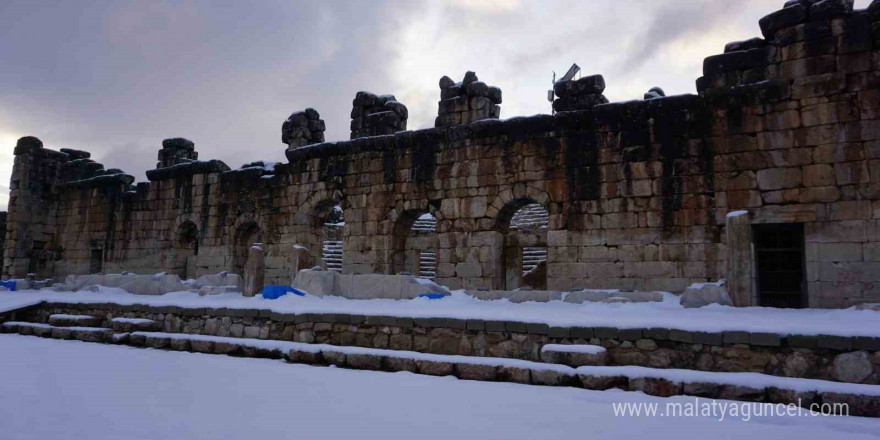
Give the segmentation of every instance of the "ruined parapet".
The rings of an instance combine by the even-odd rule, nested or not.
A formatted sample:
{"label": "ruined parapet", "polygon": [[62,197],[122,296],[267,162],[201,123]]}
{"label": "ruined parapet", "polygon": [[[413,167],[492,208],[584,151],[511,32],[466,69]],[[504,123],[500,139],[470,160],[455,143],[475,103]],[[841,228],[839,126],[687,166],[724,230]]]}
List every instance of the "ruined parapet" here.
{"label": "ruined parapet", "polygon": [[181,138],[171,138],[163,140],[162,144],[163,148],[159,150],[158,157],[157,169],[194,161],[198,159],[198,154],[195,150],[193,142],[187,139]]}
{"label": "ruined parapet", "polygon": [[67,155],[57,151],[44,148],[42,143],[37,137],[27,136],[19,139],[14,149],[15,158],[10,181],[9,212],[7,221],[3,271],[3,277],[23,277],[28,273],[35,273],[39,276],[47,276],[51,274],[53,257],[47,250],[52,248],[54,240],[53,233],[56,209],[52,201],[55,196],[55,187],[58,182],[62,165],[69,159]]}
{"label": "ruined parapet", "polygon": [[326,128],[324,121],[320,117],[319,113],[314,108],[308,108],[303,111],[297,111],[293,113],[286,119],[282,125],[282,143],[286,144],[290,148],[296,148],[307,145],[324,142],[324,132]]}
{"label": "ruined parapet", "polygon": [[853,0],[793,0],[785,3],[785,7],[762,18],[759,23],[764,38],[754,38],[727,44],[723,53],[704,59],[703,76],[697,80],[697,90],[702,93],[706,90],[745,85],[758,84],[769,80],[782,83],[784,79],[794,87],[811,88],[819,92],[818,87],[836,87],[834,75],[865,72],[871,69],[866,58],[857,53],[873,50],[873,40],[879,40],[880,32],[871,29],[880,29],[880,3],[875,1],[867,10],[853,10]]}
{"label": "ruined parapet", "polygon": [[398,101],[393,95],[376,95],[369,92],[359,91],[353,101],[353,107],[351,113],[351,139],[381,135],[386,135],[406,130],[408,115],[408,110],[406,106]]}
{"label": "ruined parapet", "polygon": [[554,93],[557,97],[553,103],[553,108],[555,112],[570,111],[587,110],[597,105],[608,103],[607,99],[603,94],[605,87],[605,82],[602,75],[592,75],[575,80],[559,81],[554,84]]}
{"label": "ruined parapet", "polygon": [[105,169],[103,164],[90,159],[90,153],[85,151],[63,148],[58,150],[69,159],[60,163],[57,183],[60,188],[75,187],[91,187],[121,185],[126,192],[135,180],[133,176],[126,174],[121,170],[115,168]]}
{"label": "ruined parapet", "polygon": [[445,75],[440,80],[441,98],[438,115],[435,121],[435,127],[444,127],[465,124],[485,119],[498,119],[500,115],[500,105],[502,101],[501,89],[487,84],[479,80],[474,72],[468,71],[461,82],[457,83]]}

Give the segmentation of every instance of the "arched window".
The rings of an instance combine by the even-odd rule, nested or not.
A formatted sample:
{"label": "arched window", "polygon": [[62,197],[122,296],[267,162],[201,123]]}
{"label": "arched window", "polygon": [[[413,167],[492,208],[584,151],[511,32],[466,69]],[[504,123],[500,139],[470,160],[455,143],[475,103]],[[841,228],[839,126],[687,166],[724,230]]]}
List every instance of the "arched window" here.
{"label": "arched window", "polygon": [[236,274],[243,275],[244,269],[250,248],[256,243],[262,243],[262,231],[258,225],[254,222],[248,222],[241,225],[236,232],[234,243],[234,248],[233,252],[234,260],[234,265],[233,269]]}
{"label": "arched window", "polygon": [[418,210],[409,210],[399,217],[394,227],[393,240],[392,273],[406,273],[425,278],[435,280],[438,260],[437,219],[430,213]]}
{"label": "arched window", "polygon": [[512,202],[499,213],[499,224],[505,235],[504,263],[505,273],[505,288],[509,290],[525,287],[542,290],[546,288],[547,243],[546,239],[549,213],[543,206],[529,199],[521,199]]}

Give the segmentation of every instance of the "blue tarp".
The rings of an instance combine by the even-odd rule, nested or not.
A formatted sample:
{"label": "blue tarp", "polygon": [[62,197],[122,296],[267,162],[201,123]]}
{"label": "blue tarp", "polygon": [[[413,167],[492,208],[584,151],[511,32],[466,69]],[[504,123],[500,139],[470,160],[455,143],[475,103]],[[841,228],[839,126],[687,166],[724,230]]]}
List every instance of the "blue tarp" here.
{"label": "blue tarp", "polygon": [[292,293],[299,296],[305,296],[305,293],[289,286],[283,285],[266,285],[261,292],[261,295],[266,299],[276,299],[287,294],[288,293]]}
{"label": "blue tarp", "polygon": [[436,299],[440,299],[448,295],[440,293],[425,293],[423,294],[419,294],[418,297],[421,298]]}
{"label": "blue tarp", "polygon": [[0,281],[0,286],[6,287],[9,291],[15,291],[16,289],[16,284],[15,280],[8,280],[6,281]]}

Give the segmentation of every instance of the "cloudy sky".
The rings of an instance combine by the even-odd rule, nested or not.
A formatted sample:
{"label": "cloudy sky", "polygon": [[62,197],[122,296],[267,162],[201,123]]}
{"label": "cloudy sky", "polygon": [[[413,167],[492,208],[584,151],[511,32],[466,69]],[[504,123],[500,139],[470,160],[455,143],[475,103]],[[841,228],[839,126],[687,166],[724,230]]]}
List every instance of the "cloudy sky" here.
{"label": "cloudy sky", "polygon": [[[89,1],[3,0],[0,4],[0,142],[0,208],[5,209],[14,142],[23,135],[38,136],[47,148],[84,148],[107,167],[121,168],[143,182],[146,170],[154,167],[162,138],[182,136],[194,141],[202,159],[220,158],[233,168],[255,160],[284,161],[284,146],[280,141],[280,124],[292,111],[314,106],[327,124],[327,140],[348,139],[352,97],[360,90],[394,95],[410,109],[409,129],[431,127],[437,111],[438,79],[446,74],[458,81],[467,70],[474,70],[482,80],[503,90],[502,118],[551,112],[546,96],[554,69],[560,75],[575,61],[586,74],[602,73],[607,81],[606,96],[612,101],[636,99],[652,86],[662,86],[668,94],[694,93],[703,58],[723,51],[724,43],[760,35],[758,18],[781,7],[783,0],[566,0],[334,1],[276,0],[241,1]],[[866,7],[870,0],[856,0],[856,7]]]}

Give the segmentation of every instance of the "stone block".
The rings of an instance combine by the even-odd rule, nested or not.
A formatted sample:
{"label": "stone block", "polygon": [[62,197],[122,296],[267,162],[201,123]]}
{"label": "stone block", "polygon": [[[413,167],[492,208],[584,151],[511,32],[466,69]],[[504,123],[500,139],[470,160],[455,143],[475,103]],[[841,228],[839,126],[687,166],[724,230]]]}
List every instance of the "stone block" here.
{"label": "stone block", "polygon": [[618,330],[618,335],[617,339],[624,341],[635,341],[643,337],[643,329],[637,328],[622,328]]}
{"label": "stone block", "polygon": [[549,325],[541,323],[527,323],[527,333],[532,334],[547,335],[549,331]]}
{"label": "stone block", "polygon": [[346,355],[346,367],[354,369],[381,371],[383,362],[382,363],[383,357],[379,355],[369,354],[355,354],[351,353]]}
{"label": "stone block", "polygon": [[801,186],[803,182],[802,176],[800,168],[771,168],[773,169],[759,170],[757,173],[757,180],[759,189],[764,190],[774,190],[786,188],[793,188]]}
{"label": "stone block", "polygon": [[617,339],[619,335],[619,332],[617,328],[609,327],[595,327],[593,329],[594,337],[600,339]]}
{"label": "stone block", "polygon": [[823,335],[819,335],[818,338],[817,347],[819,348],[848,351],[852,349],[852,338],[843,336]]}
{"label": "stone block", "polygon": [[681,394],[682,387],[681,383],[677,383],[659,378],[651,378],[646,377],[642,378],[633,378],[629,380],[629,391],[640,391],[653,396],[664,397],[668,397]]}
{"label": "stone block", "polygon": [[749,342],[750,345],[762,346],[766,346],[777,347],[781,345],[781,337],[778,333],[755,332],[750,333]]}
{"label": "stone block", "polygon": [[718,332],[704,332],[698,331],[693,333],[693,341],[695,344],[714,345],[718,346],[722,345],[723,341],[723,334]]}
{"label": "stone block", "polygon": [[443,376],[452,375],[454,370],[454,365],[450,362],[423,360],[415,360],[419,374],[438,376]]}
{"label": "stone block", "polygon": [[743,331],[724,331],[722,339],[724,344],[750,344],[750,333]]}
{"label": "stone block", "polygon": [[670,330],[663,328],[647,328],[643,330],[643,336],[650,339],[657,340],[668,340],[669,338]]}
{"label": "stone block", "polygon": [[493,381],[497,379],[497,367],[492,365],[487,365],[459,362],[454,365],[457,378],[468,380]]}
{"label": "stone block", "polygon": [[803,185],[809,187],[831,186],[835,184],[835,174],[834,167],[828,164],[816,164],[803,167]]}
{"label": "stone block", "polygon": [[555,386],[562,386],[570,384],[574,378],[572,374],[548,369],[532,368],[530,371],[531,383],[536,385]]}
{"label": "stone block", "polygon": [[497,377],[499,381],[510,382],[526,384],[530,383],[530,370],[526,368],[507,366],[502,366],[498,368]]}
{"label": "stone block", "polygon": [[689,343],[694,343],[694,333],[691,331],[687,331],[675,329],[669,329],[669,339],[676,342]]}
{"label": "stone block", "polygon": [[550,326],[548,332],[548,336],[551,338],[558,338],[563,339],[571,337],[571,327],[560,327]]}
{"label": "stone block", "polygon": [[785,338],[786,346],[793,348],[800,348],[813,349],[818,347],[818,336],[798,335],[790,335]]}

